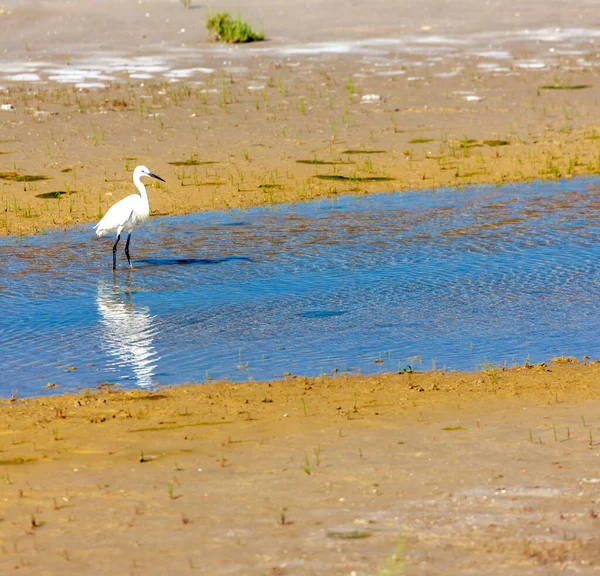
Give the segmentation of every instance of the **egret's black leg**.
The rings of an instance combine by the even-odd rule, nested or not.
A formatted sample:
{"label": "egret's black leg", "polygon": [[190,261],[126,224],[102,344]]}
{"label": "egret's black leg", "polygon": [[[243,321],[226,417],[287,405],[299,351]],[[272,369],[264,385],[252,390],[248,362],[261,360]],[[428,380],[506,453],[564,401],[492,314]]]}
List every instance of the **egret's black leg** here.
{"label": "egret's black leg", "polygon": [[132,267],[129,250],[130,240],[131,236],[131,232],[129,232],[128,235],[126,244],[125,248],[125,252],[128,262],[130,268],[132,268]]}
{"label": "egret's black leg", "polygon": [[116,270],[116,260],[117,246],[119,242],[120,238],[120,234],[118,234],[116,238],[115,242],[113,246],[113,270]]}

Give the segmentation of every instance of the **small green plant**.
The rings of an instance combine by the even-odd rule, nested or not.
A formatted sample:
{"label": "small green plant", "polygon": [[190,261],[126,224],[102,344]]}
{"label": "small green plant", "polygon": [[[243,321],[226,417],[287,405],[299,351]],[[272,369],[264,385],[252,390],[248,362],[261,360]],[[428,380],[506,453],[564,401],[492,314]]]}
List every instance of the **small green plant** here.
{"label": "small green plant", "polygon": [[303,467],[303,469],[307,475],[311,475],[312,471],[313,471],[313,467],[310,462],[308,455],[305,454],[305,463]]}
{"label": "small green plant", "polygon": [[377,576],[396,576],[405,572],[407,565],[404,552],[405,548],[405,539],[402,535],[399,540],[394,553],[383,561],[377,573]]}
{"label": "small green plant", "polygon": [[355,91],[354,86],[350,77],[347,82],[347,89],[349,94],[349,98],[351,102],[355,93]]}
{"label": "small green plant", "polygon": [[320,447],[318,447],[313,450],[315,457],[315,462],[317,467],[321,466],[320,465],[321,460],[320,457]]}
{"label": "small green plant", "polygon": [[252,30],[249,24],[242,20],[240,16],[232,17],[228,11],[216,12],[210,12],[206,23],[206,27],[210,35],[217,41],[231,43],[244,43],[264,40],[264,34],[261,32],[256,32]]}

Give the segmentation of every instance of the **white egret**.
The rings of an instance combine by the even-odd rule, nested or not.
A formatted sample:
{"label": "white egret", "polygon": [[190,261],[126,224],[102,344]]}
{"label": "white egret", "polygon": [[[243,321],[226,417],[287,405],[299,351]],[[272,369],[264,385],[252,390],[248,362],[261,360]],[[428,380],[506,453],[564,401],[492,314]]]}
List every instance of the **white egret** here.
{"label": "white egret", "polygon": [[147,167],[141,165],[136,167],[133,173],[133,181],[140,194],[133,194],[119,201],[112,205],[100,222],[96,224],[94,228],[99,237],[111,232],[116,232],[116,238],[113,248],[113,270],[116,270],[116,254],[121,232],[125,229],[128,233],[125,251],[130,269],[132,267],[129,250],[131,232],[137,223],[142,221],[148,218],[150,210],[148,197],[145,186],[141,181],[142,176],[152,177],[161,181],[166,182],[162,178],[152,173]]}

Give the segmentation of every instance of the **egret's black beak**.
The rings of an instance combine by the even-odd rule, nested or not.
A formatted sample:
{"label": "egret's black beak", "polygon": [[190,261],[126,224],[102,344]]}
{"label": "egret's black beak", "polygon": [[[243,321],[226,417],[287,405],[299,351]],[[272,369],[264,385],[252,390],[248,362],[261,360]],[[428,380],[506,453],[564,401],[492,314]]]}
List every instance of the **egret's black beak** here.
{"label": "egret's black beak", "polygon": [[148,175],[149,176],[159,180],[163,182],[167,182],[165,180],[155,174],[154,174],[150,172]]}

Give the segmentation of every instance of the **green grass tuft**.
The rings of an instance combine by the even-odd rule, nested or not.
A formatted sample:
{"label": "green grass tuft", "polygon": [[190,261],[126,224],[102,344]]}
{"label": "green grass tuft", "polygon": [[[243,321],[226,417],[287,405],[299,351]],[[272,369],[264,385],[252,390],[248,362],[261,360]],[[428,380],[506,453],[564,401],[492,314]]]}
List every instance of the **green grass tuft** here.
{"label": "green grass tuft", "polygon": [[243,21],[240,16],[232,17],[228,10],[216,13],[210,12],[206,25],[209,34],[217,41],[231,43],[244,43],[264,40],[264,34],[261,32],[255,32],[251,29],[250,25]]}

